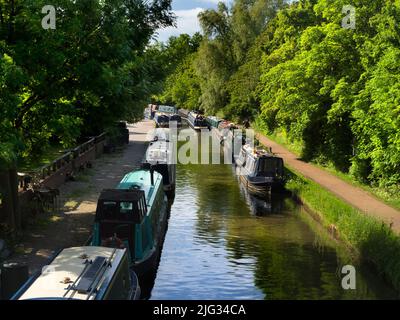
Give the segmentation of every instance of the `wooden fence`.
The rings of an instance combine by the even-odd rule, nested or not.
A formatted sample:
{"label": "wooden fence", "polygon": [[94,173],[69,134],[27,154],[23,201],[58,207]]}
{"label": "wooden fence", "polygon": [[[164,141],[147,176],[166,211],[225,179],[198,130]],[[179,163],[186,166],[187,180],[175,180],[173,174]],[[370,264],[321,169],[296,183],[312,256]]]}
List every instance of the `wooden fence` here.
{"label": "wooden fence", "polygon": [[85,168],[89,164],[103,153],[104,147],[107,141],[107,137],[105,133],[93,138],[81,145],[69,151],[49,164],[42,167],[32,172],[28,172],[19,176],[19,185],[21,191],[25,189],[28,181],[35,186],[45,188],[56,189],[60,187],[73,173]]}

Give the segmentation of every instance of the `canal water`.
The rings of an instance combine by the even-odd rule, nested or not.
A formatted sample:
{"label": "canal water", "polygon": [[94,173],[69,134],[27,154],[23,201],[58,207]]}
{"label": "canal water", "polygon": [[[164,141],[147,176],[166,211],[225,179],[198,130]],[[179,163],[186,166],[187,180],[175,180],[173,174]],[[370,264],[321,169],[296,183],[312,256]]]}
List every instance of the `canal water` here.
{"label": "canal water", "polygon": [[172,206],[170,218],[159,266],[151,296],[153,300],[198,299],[207,300],[250,299],[265,300],[282,299],[390,299],[398,297],[395,292],[370,270],[363,266],[355,265],[357,272],[356,290],[344,290],[341,284],[343,275],[341,273],[342,266],[354,263],[345,249],[328,235],[311,217],[303,208],[288,197],[274,196],[268,201],[260,200],[251,196],[240,183],[231,165],[178,165],[177,176],[176,198]]}

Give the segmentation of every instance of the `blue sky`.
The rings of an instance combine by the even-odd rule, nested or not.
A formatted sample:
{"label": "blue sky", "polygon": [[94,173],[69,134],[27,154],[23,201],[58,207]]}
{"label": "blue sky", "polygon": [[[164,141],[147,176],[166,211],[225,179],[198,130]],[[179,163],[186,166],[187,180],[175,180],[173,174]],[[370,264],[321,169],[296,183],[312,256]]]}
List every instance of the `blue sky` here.
{"label": "blue sky", "polygon": [[[200,31],[200,28],[197,17],[198,13],[203,10],[211,8],[215,8],[220,0],[173,0],[173,10],[178,19],[177,20],[177,28],[169,28],[161,29],[157,32],[159,33],[158,40],[165,42],[169,37],[174,35],[178,35],[182,33],[194,34],[195,32]],[[229,3],[231,0],[221,0],[224,2]]]}

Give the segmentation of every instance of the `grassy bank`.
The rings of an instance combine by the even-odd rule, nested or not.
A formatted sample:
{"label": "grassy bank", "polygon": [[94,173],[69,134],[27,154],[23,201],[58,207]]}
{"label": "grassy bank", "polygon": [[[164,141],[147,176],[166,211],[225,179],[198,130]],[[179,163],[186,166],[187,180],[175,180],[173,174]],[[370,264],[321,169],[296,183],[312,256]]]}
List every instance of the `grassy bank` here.
{"label": "grassy bank", "polygon": [[315,183],[302,177],[301,175],[293,171],[288,170],[289,179],[286,187],[317,215],[324,227],[337,234],[341,241],[356,251],[362,261],[372,264],[376,269],[378,273],[394,286],[400,292],[400,237],[395,234],[387,225],[371,217],[367,216],[341,200]]}

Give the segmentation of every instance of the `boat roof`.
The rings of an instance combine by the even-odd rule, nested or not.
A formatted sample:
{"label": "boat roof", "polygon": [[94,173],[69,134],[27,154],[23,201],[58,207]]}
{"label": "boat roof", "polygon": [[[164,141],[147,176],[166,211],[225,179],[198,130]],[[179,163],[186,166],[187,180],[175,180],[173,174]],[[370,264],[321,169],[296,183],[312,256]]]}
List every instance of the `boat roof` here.
{"label": "boat roof", "polygon": [[171,153],[170,146],[171,148],[171,143],[166,141],[155,141],[150,143],[145,156],[145,163],[149,163],[153,165],[160,164],[169,164],[171,161],[170,157]]}
{"label": "boat roof", "polygon": [[224,121],[224,119],[222,119],[216,116],[208,116],[207,118],[214,121]]}
{"label": "boat roof", "polygon": [[169,116],[167,114],[163,113],[158,113],[155,115],[155,119],[158,120],[168,120],[169,122]]}
{"label": "boat roof", "polygon": [[150,134],[150,140],[153,141],[157,140],[158,141],[168,141],[169,139],[170,133],[170,129],[168,128],[157,128],[153,130],[152,131]]}
{"label": "boat roof", "polygon": [[44,299],[63,299],[94,300],[97,294],[83,293],[74,290],[67,290],[70,285],[76,281],[83,272],[86,266],[85,261],[90,260],[94,261],[96,257],[103,257],[108,260],[111,259],[111,266],[108,266],[97,287],[100,295],[106,291],[126,252],[126,249],[117,249],[101,247],[76,247],[62,250],[56,257],[25,290],[19,298],[19,300]]}
{"label": "boat roof", "polygon": [[244,145],[243,148],[244,151],[254,158],[277,158],[281,159],[281,158],[266,150],[261,148],[254,148],[248,145]]}
{"label": "boat roof", "polygon": [[148,204],[152,203],[153,197],[155,195],[154,190],[158,190],[158,189],[162,184],[163,179],[161,174],[155,171],[153,172],[154,178],[154,185],[151,184],[151,174],[149,170],[140,170],[128,173],[121,181],[117,188],[118,190],[125,189],[130,189],[133,187],[137,187],[141,190],[143,190],[145,194],[145,198]]}
{"label": "boat roof", "polygon": [[190,114],[188,115],[192,114],[194,116],[198,115],[204,117],[201,113],[200,115],[200,112],[196,111],[192,111],[188,113]]}
{"label": "boat roof", "polygon": [[129,202],[133,202],[138,201],[142,198],[144,197],[144,191],[142,190],[133,189],[125,190],[107,189],[103,190],[99,198],[99,201],[112,201]]}
{"label": "boat roof", "polygon": [[158,110],[165,113],[175,113],[177,112],[177,108],[175,106],[159,105]]}

